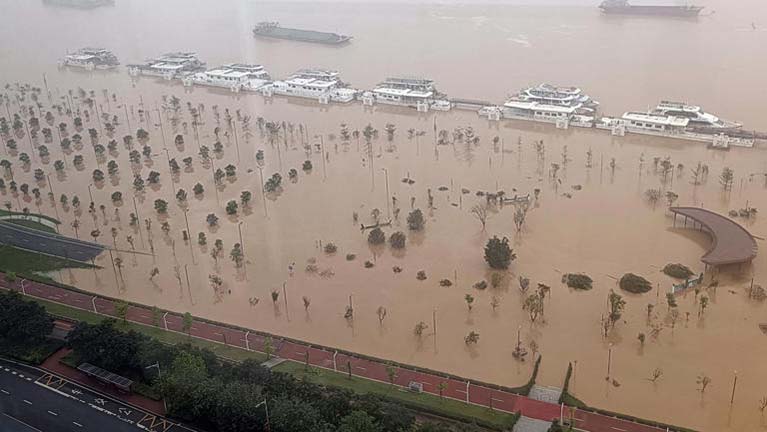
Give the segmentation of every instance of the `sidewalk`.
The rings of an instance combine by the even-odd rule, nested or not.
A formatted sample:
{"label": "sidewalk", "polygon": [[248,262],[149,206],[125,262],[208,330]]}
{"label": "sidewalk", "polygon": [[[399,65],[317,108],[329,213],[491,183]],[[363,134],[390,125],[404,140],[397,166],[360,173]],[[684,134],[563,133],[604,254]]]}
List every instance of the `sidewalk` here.
{"label": "sidewalk", "polygon": [[88,376],[83,373],[64,364],[60,363],[60,359],[69,354],[71,350],[66,348],[62,348],[46,360],[40,367],[44,369],[66,378],[76,383],[96,390],[112,397],[161,416],[165,416],[165,412],[162,401],[156,401],[134,393],[128,394],[119,392]]}

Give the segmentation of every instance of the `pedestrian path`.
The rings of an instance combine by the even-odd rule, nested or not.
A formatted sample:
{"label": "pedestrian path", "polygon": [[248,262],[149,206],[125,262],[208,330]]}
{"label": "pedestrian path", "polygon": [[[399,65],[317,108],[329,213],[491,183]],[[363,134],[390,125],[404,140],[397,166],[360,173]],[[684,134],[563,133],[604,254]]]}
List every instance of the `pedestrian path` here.
{"label": "pedestrian path", "polygon": [[554,404],[558,404],[561,396],[562,390],[556,387],[545,386],[537,385],[537,384],[532,387],[530,392],[528,396],[533,399]]}
{"label": "pedestrian path", "polygon": [[523,416],[522,415],[517,422],[512,430],[514,432],[548,432],[548,431],[552,424],[552,422],[535,419]]}

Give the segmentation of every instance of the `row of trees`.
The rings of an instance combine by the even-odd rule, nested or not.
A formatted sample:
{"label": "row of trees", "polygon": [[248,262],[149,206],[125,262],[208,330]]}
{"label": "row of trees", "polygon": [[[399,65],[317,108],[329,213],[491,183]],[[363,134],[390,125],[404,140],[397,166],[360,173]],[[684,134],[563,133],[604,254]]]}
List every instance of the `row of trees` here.
{"label": "row of trees", "polygon": [[[170,415],[206,429],[231,431],[312,432],[430,432],[469,431],[475,428],[430,423],[416,424],[414,412],[383,398],[371,395],[360,396],[338,388],[327,387],[296,379],[292,376],[265,368],[252,359],[234,365],[219,361],[212,352],[185,344],[169,346],[134,332],[122,332],[114,320],[106,320],[96,326],[81,322],[71,333],[69,342],[79,360],[88,362],[147,384],[165,398]],[[156,363],[160,365],[163,377],[145,367]],[[272,342],[267,338],[263,349],[269,352]],[[265,402],[268,404],[269,425],[267,430]]]}

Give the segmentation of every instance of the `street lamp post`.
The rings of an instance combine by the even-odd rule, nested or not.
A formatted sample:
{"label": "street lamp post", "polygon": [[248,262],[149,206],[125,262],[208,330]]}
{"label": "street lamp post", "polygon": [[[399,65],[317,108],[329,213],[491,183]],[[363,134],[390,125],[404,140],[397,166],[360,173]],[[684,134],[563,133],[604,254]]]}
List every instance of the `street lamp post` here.
{"label": "street lamp post", "polygon": [[[53,190],[52,185],[49,174],[46,174],[46,176],[49,188],[50,191],[53,196],[53,205],[57,220],[60,220],[58,209],[56,203],[55,194]],[[57,232],[59,231],[58,226],[58,224],[56,224],[56,228]]]}
{"label": "street lamp post", "polygon": [[264,401],[256,405],[255,408],[257,408],[262,405],[264,405],[265,406],[266,422],[264,430],[269,431],[270,429],[269,415],[267,399],[264,400]]}
{"label": "street lamp post", "polygon": [[733,404],[734,400],[735,393],[738,376],[737,374],[737,370],[735,371],[734,372],[734,378],[732,388],[730,404],[731,405]]}
{"label": "street lamp post", "polygon": [[386,198],[387,212],[387,216],[390,220],[391,219],[390,208],[390,202],[389,183],[388,170],[385,168],[380,168],[384,171],[385,175],[386,187]]}
{"label": "street lamp post", "polygon": [[92,193],[92,184],[88,184],[88,189],[90,200],[90,202],[95,204],[95,202]]}
{"label": "street lamp post", "polygon": [[267,209],[264,184],[263,172],[263,168],[261,165],[257,165],[258,171],[259,169],[261,183],[260,187],[262,194],[262,199],[265,215],[267,217],[268,217],[268,213]]}
{"label": "street lamp post", "polygon": [[188,291],[189,296],[191,305],[192,304],[193,306],[195,303],[193,299],[191,290],[190,281],[188,270],[188,266],[186,263],[184,266],[186,279]]}
{"label": "street lamp post", "polygon": [[237,125],[236,121],[234,122],[233,123],[233,128],[232,128],[234,136],[236,149],[237,158],[238,164],[240,161],[240,152],[238,140],[237,131],[236,132]]}
{"label": "street lamp post", "polygon": [[158,112],[159,125],[160,125],[162,140],[163,138],[163,143],[164,149],[167,149],[166,138],[165,139],[164,129],[161,112],[160,112],[159,108],[154,109]]}
{"label": "street lamp post", "polygon": [[244,245],[242,232],[242,228],[243,221],[240,221],[238,224],[238,230],[240,242],[241,247],[243,256],[245,255]]}
{"label": "street lamp post", "polygon": [[[152,368],[156,368],[158,372],[158,377],[161,379],[162,376],[159,362],[156,362],[156,363],[145,367],[147,370]],[[167,413],[167,405],[164,397],[163,400],[164,409]]]}
{"label": "street lamp post", "polygon": [[133,198],[134,210],[137,222],[137,227],[139,232],[140,238],[142,244],[142,248],[144,248],[145,247],[143,238],[143,234],[141,228],[141,218],[138,211],[135,195]]}
{"label": "street lamp post", "polygon": [[194,250],[192,244],[193,239],[192,238],[192,233],[191,233],[188,221],[188,213],[189,209],[185,208],[183,211],[185,219],[186,228],[187,230],[187,234],[189,238],[190,251],[192,258],[193,264],[196,264],[195,259]]}
{"label": "street lamp post", "polygon": [[324,145],[324,140],[323,135],[319,134],[318,134],[314,136],[320,139],[320,141],[321,155],[323,163],[323,179],[327,179],[326,170],[326,163]]}
{"label": "street lamp post", "polygon": [[606,380],[608,380],[610,379],[611,367],[611,361],[612,349],[613,345],[614,344],[610,343],[608,349],[608,354],[607,373]]}

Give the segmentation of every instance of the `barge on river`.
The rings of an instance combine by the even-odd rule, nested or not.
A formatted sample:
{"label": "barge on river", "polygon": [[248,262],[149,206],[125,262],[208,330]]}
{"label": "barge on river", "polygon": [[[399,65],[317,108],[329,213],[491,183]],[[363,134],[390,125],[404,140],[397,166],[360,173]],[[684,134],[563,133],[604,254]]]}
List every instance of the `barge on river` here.
{"label": "barge on river", "polygon": [[633,15],[656,16],[691,18],[697,17],[704,8],[700,6],[686,4],[682,5],[636,5],[632,4],[627,0],[604,0],[599,7],[603,13],[611,15]]}
{"label": "barge on river", "polygon": [[91,9],[103,6],[107,6],[114,5],[114,0],[43,0],[43,3],[46,5],[66,7],[72,8],[85,9]]}
{"label": "barge on river", "polygon": [[281,27],[278,22],[262,22],[257,24],[253,30],[254,36],[270,38],[322,44],[331,45],[338,45],[346,43],[350,41],[352,36],[342,35],[336,33]]}

